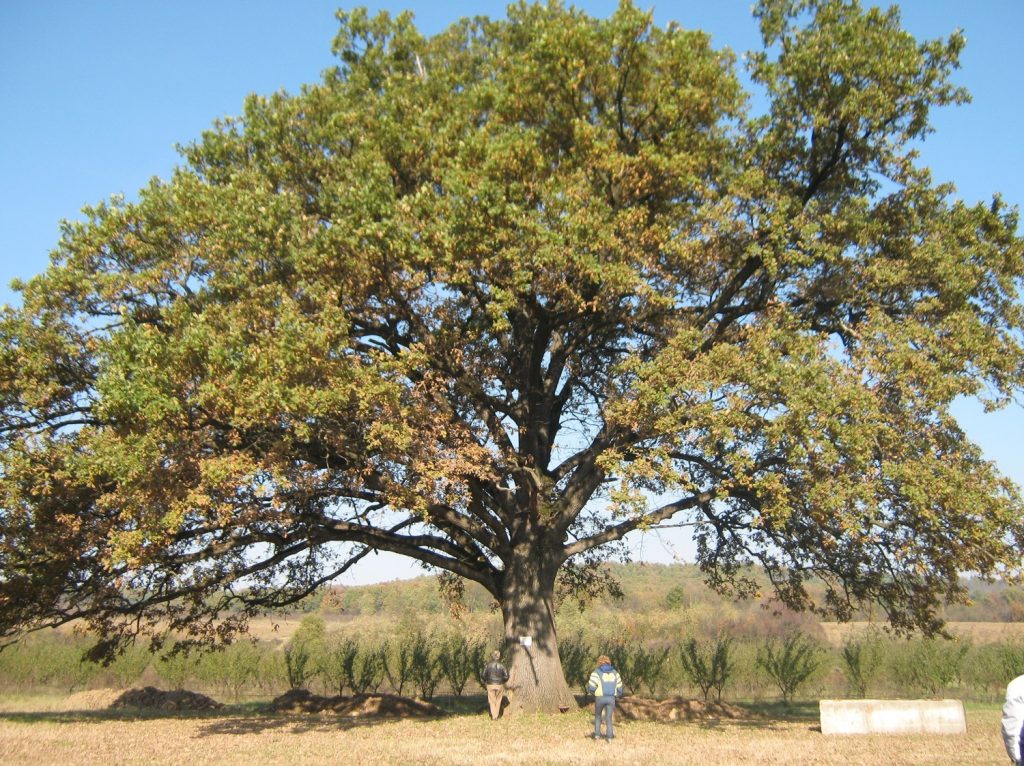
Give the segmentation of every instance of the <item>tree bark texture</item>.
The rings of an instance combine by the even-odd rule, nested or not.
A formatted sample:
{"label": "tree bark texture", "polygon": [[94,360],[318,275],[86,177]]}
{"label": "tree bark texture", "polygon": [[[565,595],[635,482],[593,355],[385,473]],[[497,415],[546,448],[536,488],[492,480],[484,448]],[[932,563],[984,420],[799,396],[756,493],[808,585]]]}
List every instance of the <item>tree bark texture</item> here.
{"label": "tree bark texture", "polygon": [[511,692],[508,712],[512,715],[569,708],[576,704],[565,680],[560,659],[554,620],[554,585],[559,563],[544,555],[542,546],[534,539],[519,546],[504,575],[503,610],[506,643],[510,652],[509,685]]}

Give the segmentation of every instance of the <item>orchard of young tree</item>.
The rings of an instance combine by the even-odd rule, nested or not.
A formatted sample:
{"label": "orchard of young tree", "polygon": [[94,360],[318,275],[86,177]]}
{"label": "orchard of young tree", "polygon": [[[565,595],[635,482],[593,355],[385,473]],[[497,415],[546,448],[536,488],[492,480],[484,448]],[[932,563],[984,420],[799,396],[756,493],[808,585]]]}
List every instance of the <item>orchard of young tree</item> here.
{"label": "orchard of young tree", "polygon": [[901,29],[898,11],[862,7],[856,0],[761,0],[754,8],[765,46],[743,63],[767,106],[755,112],[739,78],[737,60],[681,21],[663,28],[626,0],[609,19],[596,19],[558,2],[512,5],[505,20],[467,19],[425,38],[410,17],[339,12],[335,68],[298,94],[251,97],[239,118],[220,123],[183,151],[182,167],[129,202],[102,203],[65,228],[48,270],[20,286],[23,304],[0,315],[0,636],[82,619],[103,637],[95,652],[112,654],[137,637],[203,643],[228,642],[256,613],[303,598],[375,550],[403,554],[440,571],[452,599],[466,579],[483,585],[501,607],[520,710],[554,709],[571,701],[559,659],[552,604],[559,594],[593,597],[612,586],[598,563],[629,532],[667,524],[691,526],[707,581],[725,592],[745,595],[764,571],[782,603],[843,619],[867,603],[899,629],[937,631],[941,604],[964,598],[959,575],[1015,576],[1024,539],[1021,497],[966,438],[949,409],[960,395],[1006,406],[1024,384],[1020,288],[1024,259],[1016,212],[1001,201],[965,206],[918,164],[914,148],[930,132],[930,111],[969,98],[952,80],[965,39],[918,41]]}

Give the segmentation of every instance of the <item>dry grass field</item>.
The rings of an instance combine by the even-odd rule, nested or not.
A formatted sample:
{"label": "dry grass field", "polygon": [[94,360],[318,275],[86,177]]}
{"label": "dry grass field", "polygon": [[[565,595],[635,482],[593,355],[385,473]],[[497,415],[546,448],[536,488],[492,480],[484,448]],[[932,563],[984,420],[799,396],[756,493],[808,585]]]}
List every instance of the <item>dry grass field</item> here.
{"label": "dry grass field", "polygon": [[[963,637],[980,644],[1003,641],[1024,640],[1024,623],[987,622],[981,621],[964,622],[953,621],[946,623],[951,635]],[[302,616],[290,615],[273,618],[262,617],[251,620],[250,632],[252,636],[272,645],[284,645],[301,623]],[[871,624],[866,622],[852,622],[846,623],[820,622],[820,626],[824,640],[833,646],[841,646],[847,636],[863,632]],[[375,631],[393,629],[393,621],[383,617],[360,617],[358,623],[360,630],[371,633]],[[328,630],[335,630],[340,623],[333,621],[327,623]]]}
{"label": "dry grass field", "polygon": [[[946,626],[951,635],[961,637],[980,644],[999,642],[1019,641],[1024,639],[1024,623],[988,622],[967,622],[949,621]],[[841,646],[847,636],[862,632],[871,626],[866,622],[851,622],[845,623],[824,622],[820,623],[825,640],[833,646]]]}
{"label": "dry grass field", "polygon": [[818,730],[813,706],[789,717],[753,716],[745,720],[674,723],[619,722],[615,742],[593,741],[587,737],[593,721],[585,709],[558,716],[540,716],[492,722],[481,712],[430,720],[360,720],[328,715],[267,715],[250,708],[226,708],[215,713],[127,714],[104,710],[74,710],[64,698],[26,697],[0,700],[0,764],[196,764],[347,764],[528,765],[550,764],[667,766],[671,764],[775,764],[793,766],[816,764],[950,764],[1006,764],[998,732],[998,706],[971,707],[968,712],[968,733],[963,736],[864,736],[824,737]]}

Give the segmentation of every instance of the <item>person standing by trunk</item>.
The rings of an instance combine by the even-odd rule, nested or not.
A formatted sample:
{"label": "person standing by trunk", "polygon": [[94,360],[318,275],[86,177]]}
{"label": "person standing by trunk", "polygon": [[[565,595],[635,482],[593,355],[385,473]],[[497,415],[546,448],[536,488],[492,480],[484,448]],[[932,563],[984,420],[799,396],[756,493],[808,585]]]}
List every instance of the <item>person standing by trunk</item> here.
{"label": "person standing by trunk", "polygon": [[509,675],[507,670],[500,660],[501,654],[496,649],[492,654],[490,662],[485,665],[483,672],[483,678],[486,688],[491,719],[496,721],[499,716],[503,699],[505,695],[505,685],[508,680]]}
{"label": "person standing by trunk", "polygon": [[605,719],[605,736],[608,742],[614,739],[613,719],[616,699],[623,696],[623,685],[620,675],[613,666],[610,659],[607,655],[600,655],[597,660],[597,667],[591,674],[587,684],[587,691],[595,696],[595,718],[593,739],[601,739],[601,720]]}

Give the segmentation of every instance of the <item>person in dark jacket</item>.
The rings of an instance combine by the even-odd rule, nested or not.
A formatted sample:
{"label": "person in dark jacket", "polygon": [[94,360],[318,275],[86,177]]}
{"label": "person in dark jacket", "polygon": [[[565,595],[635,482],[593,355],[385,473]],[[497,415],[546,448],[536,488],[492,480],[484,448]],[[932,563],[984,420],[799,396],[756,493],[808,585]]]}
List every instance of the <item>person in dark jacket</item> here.
{"label": "person in dark jacket", "polygon": [[592,673],[587,684],[587,691],[595,696],[595,721],[593,739],[601,739],[601,720],[605,719],[605,735],[608,742],[614,739],[614,730],[613,723],[615,700],[623,696],[623,684],[619,674],[612,665],[610,658],[604,654],[597,658],[597,667]]}
{"label": "person in dark jacket", "polygon": [[505,685],[509,677],[507,670],[500,660],[501,656],[499,651],[495,650],[492,654],[491,662],[486,664],[483,671],[483,680],[486,688],[491,718],[496,721],[499,716],[505,694]]}

